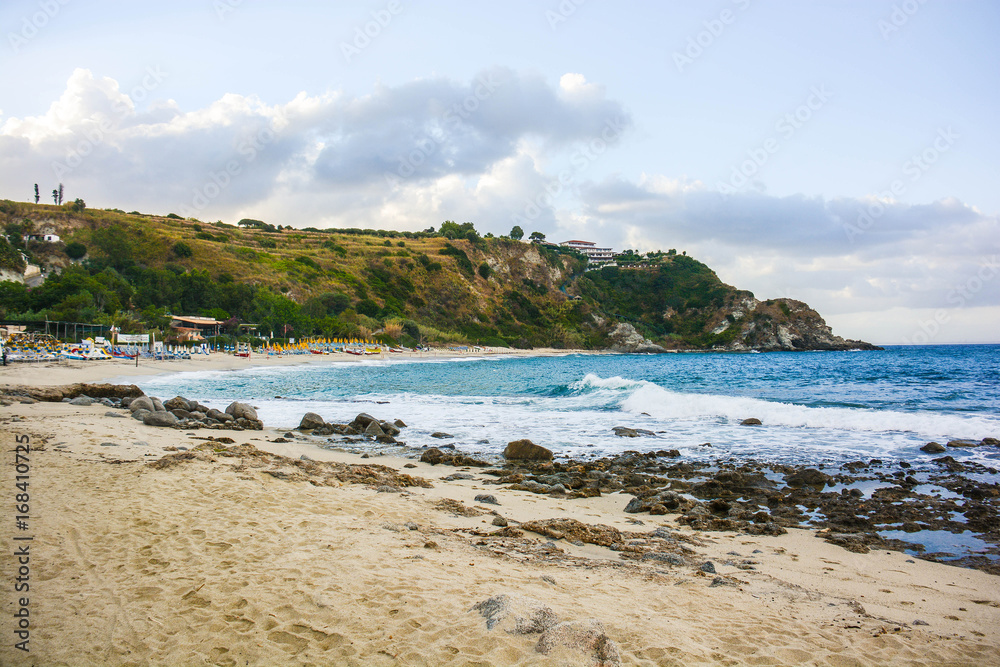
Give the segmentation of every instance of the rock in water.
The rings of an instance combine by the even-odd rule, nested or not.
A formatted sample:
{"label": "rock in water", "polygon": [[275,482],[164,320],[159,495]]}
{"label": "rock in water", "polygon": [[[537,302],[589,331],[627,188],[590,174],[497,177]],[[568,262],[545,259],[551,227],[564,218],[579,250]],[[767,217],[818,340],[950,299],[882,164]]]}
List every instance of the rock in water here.
{"label": "rock in water", "polygon": [[956,448],[971,448],[978,447],[982,444],[978,441],[966,439],[955,439],[957,440],[952,440],[947,443],[947,447]]}
{"label": "rock in water", "polygon": [[298,427],[299,430],[312,430],[325,426],[325,420],[319,415],[312,412],[307,412],[302,418]]}
{"label": "rock in water", "polygon": [[379,422],[379,426],[384,434],[391,436],[395,436],[400,434],[400,430],[394,425],[386,421],[382,421],[384,422]]}
{"label": "rock in water", "polygon": [[553,460],[553,453],[548,449],[538,445],[527,439],[513,441],[508,443],[503,453],[504,458],[510,460],[514,459],[527,460]]}
{"label": "rock in water", "polygon": [[452,435],[444,432],[435,432],[431,434],[431,437],[439,439],[445,439],[452,438]]}
{"label": "rock in water", "polygon": [[666,352],[665,348],[655,344],[638,333],[632,324],[620,323],[609,334],[609,339],[612,343],[610,349],[615,352],[634,353],[661,353]]}
{"label": "rock in water", "polygon": [[372,416],[366,413],[359,413],[355,418],[351,424],[359,431],[363,431],[370,423],[379,421]]}
{"label": "rock in water", "polygon": [[583,621],[574,621],[560,623],[546,630],[536,644],[536,651],[555,658],[554,652],[560,655],[559,664],[590,664],[602,667],[618,667],[622,664],[619,650],[615,642],[608,637],[602,623],[594,619]]}
{"label": "rock in water", "polygon": [[143,419],[143,423],[147,425],[154,426],[168,427],[177,424],[177,419],[172,413],[165,411],[158,411],[147,414]]}
{"label": "rock in water", "polygon": [[748,418],[741,421],[741,425],[751,426],[755,426],[762,425],[762,421],[757,418]]}
{"label": "rock in water", "polygon": [[815,469],[809,468],[794,473],[785,477],[786,484],[792,487],[800,487],[804,486],[823,487],[834,480],[830,476]]}
{"label": "rock in water", "polygon": [[492,630],[499,625],[506,633],[522,635],[526,634],[541,633],[557,624],[558,618],[551,608],[534,599],[525,596],[501,594],[478,603],[469,611],[478,611],[486,620],[487,629]]}
{"label": "rock in water", "polygon": [[232,415],[234,419],[244,418],[250,420],[258,420],[257,414],[254,408],[248,404],[234,401],[226,409],[225,413]]}
{"label": "rock in water", "polygon": [[127,408],[134,414],[137,410],[144,409],[153,412],[155,408],[151,399],[147,396],[143,395],[132,399]]}
{"label": "rock in water", "polygon": [[946,451],[946,448],[942,445],[936,442],[929,442],[921,447],[921,451],[934,454],[938,453],[942,453]]}
{"label": "rock in water", "polygon": [[385,435],[385,434],[379,425],[375,420],[369,423],[364,432],[364,435],[374,437]]}

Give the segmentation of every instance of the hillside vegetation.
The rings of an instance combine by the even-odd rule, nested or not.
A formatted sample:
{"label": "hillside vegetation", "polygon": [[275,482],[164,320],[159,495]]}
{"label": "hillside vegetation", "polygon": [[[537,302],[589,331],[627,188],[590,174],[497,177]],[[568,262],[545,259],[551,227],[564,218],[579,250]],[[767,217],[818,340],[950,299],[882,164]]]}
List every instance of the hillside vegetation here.
{"label": "hillside vegetation", "polygon": [[[826,324],[804,304],[785,300],[760,305],[751,294],[723,284],[707,266],[687,256],[658,253],[647,265],[586,271],[586,258],[572,250],[502,238],[481,237],[470,224],[445,223],[437,233],[349,229],[331,230],[280,228],[259,220],[242,220],[239,225],[85,208],[78,203],[62,206],[3,202],[0,209],[6,240],[0,240],[0,266],[9,278],[24,270],[23,257],[47,271],[45,283],[30,289],[16,280],[0,281],[0,319],[33,321],[54,320],[115,324],[127,332],[167,329],[169,315],[203,315],[226,321],[229,334],[247,334],[253,324],[262,335],[352,337],[378,334],[399,343],[462,343],[517,347],[604,348],[620,322],[632,324],[643,335],[668,348],[753,347],[798,349],[781,343],[780,326]],[[25,234],[56,233],[60,242],[22,241]]]}

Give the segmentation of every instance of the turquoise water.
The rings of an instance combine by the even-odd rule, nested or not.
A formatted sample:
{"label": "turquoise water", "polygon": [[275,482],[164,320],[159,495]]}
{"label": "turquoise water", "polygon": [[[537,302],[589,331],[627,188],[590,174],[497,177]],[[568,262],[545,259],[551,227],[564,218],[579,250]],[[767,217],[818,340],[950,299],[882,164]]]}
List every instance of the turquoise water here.
{"label": "turquoise water", "polygon": [[[182,374],[151,378],[139,383],[147,393],[165,398],[178,394],[221,408],[235,399],[253,403],[267,426],[292,429],[306,411],[317,412],[329,421],[348,422],[360,411],[389,419],[402,418],[409,426],[401,437],[411,446],[441,444],[429,434],[445,430],[460,451],[498,454],[510,440],[526,437],[564,456],[591,457],[631,450],[679,449],[688,459],[746,458],[793,463],[841,462],[874,457],[914,460],[930,458],[917,449],[927,441],[1000,436],[1000,345],[893,347],[883,352],[811,352],[751,354],[573,355],[531,358],[496,356],[438,360],[373,360]],[[1000,467],[1000,447],[948,451],[957,458]],[[655,431],[653,437],[619,438],[610,430],[618,425]],[[738,423],[749,416],[763,420],[763,427],[744,427]]]}

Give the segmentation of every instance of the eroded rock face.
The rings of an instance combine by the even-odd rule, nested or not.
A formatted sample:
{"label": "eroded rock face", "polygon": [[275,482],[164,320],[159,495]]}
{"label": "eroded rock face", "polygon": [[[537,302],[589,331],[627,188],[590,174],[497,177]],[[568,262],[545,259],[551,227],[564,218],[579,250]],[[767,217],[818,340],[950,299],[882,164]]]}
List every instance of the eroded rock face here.
{"label": "eroded rock face", "polygon": [[609,333],[609,339],[613,345],[609,346],[612,351],[626,353],[659,353],[666,352],[666,349],[654,343],[637,332],[633,325],[626,323],[620,323]]}

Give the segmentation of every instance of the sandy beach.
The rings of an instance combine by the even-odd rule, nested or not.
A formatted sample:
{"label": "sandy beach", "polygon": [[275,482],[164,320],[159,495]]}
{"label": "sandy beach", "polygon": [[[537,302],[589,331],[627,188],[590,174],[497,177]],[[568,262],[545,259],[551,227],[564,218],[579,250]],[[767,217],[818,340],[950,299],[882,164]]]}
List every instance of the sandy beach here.
{"label": "sandy beach", "polygon": [[[108,416],[107,406],[12,402],[0,408],[4,457],[2,480],[8,506],[14,505],[19,461],[28,469],[26,529],[8,513],[2,526],[3,636],[0,665],[687,665],[1000,665],[1000,580],[983,572],[927,562],[893,550],[854,554],[800,529],[775,537],[690,530],[672,517],[624,514],[630,495],[617,493],[572,500],[500,488],[481,470],[319,449],[302,436],[273,431],[189,431],[147,426],[133,419]],[[339,357],[243,360],[215,354],[182,362],[31,364],[3,368],[0,385],[56,385],[183,370],[218,370],[255,364],[322,363]],[[17,615],[27,608],[29,653],[19,649]],[[13,591],[22,575],[30,589]]]}

